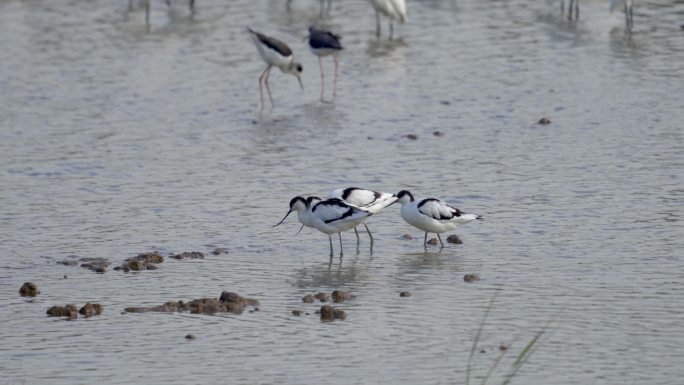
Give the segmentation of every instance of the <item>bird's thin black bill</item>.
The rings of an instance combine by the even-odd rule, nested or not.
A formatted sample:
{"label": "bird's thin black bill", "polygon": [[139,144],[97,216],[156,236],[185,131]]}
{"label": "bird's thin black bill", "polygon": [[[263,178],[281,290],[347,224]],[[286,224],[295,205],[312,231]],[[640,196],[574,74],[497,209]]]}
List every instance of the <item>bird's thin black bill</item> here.
{"label": "bird's thin black bill", "polygon": [[282,220],[275,225],[271,227],[275,227],[279,225],[284,222],[287,217],[292,211],[292,210],[288,211],[287,213]]}

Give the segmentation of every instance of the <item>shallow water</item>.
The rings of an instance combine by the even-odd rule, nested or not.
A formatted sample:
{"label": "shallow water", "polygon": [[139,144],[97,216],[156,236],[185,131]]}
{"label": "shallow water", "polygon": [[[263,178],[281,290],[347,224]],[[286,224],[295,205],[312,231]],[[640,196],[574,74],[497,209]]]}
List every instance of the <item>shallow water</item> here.
{"label": "shallow water", "polygon": [[[338,96],[334,104],[320,104],[318,63],[301,39],[318,14],[318,1],[294,0],[288,13],[281,1],[199,0],[193,17],[179,1],[170,12],[161,1],[154,2],[149,31],[140,8],[127,11],[127,2],[0,0],[0,229],[0,370],[3,384],[188,383],[348,384],[353,383],[431,384],[464,383],[468,354],[490,298],[499,291],[475,357],[474,383],[479,383],[503,344],[516,340],[490,383],[498,383],[516,355],[540,328],[553,321],[534,354],[517,375],[514,384],[674,384],[684,378],[683,202],[684,41],[682,1],[637,3],[634,34],[624,36],[622,15],[610,15],[603,1],[582,1],[580,23],[569,22],[542,1],[409,1],[409,23],[396,29],[397,41],[374,40],[375,21],[365,1],[337,1],[328,22],[345,36]],[[345,233],[344,257],[329,261],[327,237],[309,228],[293,238],[298,227],[294,218],[273,230],[293,196],[316,194],[351,185],[393,192],[408,188],[417,196],[438,196],[486,219],[458,230],[464,244],[422,252],[422,233],[401,221],[397,205],[368,222],[377,239],[372,256],[364,233],[358,255],[352,233]],[[257,78],[264,67],[244,31],[245,24],[287,41],[303,64],[305,92],[299,91],[295,78],[272,71],[271,86],[277,107],[259,116]],[[106,257],[116,263],[141,252],[207,251],[225,246],[231,253],[195,261],[165,261],[159,270],[128,274],[116,271],[100,274],[55,263],[71,255]],[[171,300],[218,296],[225,289],[261,300],[260,311],[240,315],[120,314],[126,306],[152,306]],[[340,306],[349,314],[346,320],[323,324],[313,312],[320,306],[300,303],[302,295],[337,289],[349,290],[358,297]],[[74,322],[47,318],[44,311],[54,304],[102,302],[104,315]],[[23,281],[35,281],[42,293],[31,301],[16,295]],[[325,63],[328,96],[331,90],[332,62]],[[465,273],[480,274],[481,282],[463,282]],[[535,124],[542,114],[551,117],[550,126]],[[290,314],[294,308],[311,313],[298,318]],[[399,298],[402,290],[411,290],[413,297]]]}

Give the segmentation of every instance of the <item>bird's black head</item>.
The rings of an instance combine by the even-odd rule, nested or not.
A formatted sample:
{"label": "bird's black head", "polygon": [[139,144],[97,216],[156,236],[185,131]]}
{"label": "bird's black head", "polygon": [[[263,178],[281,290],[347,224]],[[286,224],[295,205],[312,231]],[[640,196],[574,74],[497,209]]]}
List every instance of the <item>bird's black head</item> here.
{"label": "bird's black head", "polygon": [[405,190],[401,190],[400,192],[396,194],[398,201],[405,201],[408,199],[409,202],[413,202],[414,201],[414,197],[413,196],[409,191]]}
{"label": "bird's black head", "polygon": [[290,210],[294,210],[294,206],[295,206],[297,202],[300,202],[306,206],[307,205],[307,201],[302,197],[301,196],[297,196],[293,198],[292,199],[289,204]]}
{"label": "bird's black head", "polygon": [[306,203],[307,207],[311,207],[313,203],[315,203],[320,201],[322,200],[318,197],[314,196],[310,196],[306,199]]}

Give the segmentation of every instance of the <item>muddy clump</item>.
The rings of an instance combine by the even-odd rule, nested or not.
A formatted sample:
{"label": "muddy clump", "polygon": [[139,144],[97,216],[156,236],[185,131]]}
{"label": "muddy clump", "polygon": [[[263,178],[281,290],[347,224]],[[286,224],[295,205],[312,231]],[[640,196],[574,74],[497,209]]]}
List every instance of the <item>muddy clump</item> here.
{"label": "muddy clump", "polygon": [[195,336],[191,334],[187,334],[185,337],[186,340],[195,340],[196,338]]}
{"label": "muddy clump", "polygon": [[441,137],[444,136],[444,133],[440,131],[435,131],[434,130],[433,135],[437,137]]}
{"label": "muddy clump", "polygon": [[79,310],[79,314],[83,315],[85,318],[89,318],[96,315],[100,315],[102,312],[103,308],[101,304],[88,302],[80,309]]}
{"label": "muddy clump", "polygon": [[328,294],[323,292],[320,292],[316,294],[315,293],[314,298],[315,298],[321,302],[327,302],[331,299],[330,298]]}
{"label": "muddy clump", "polygon": [[475,274],[468,274],[464,275],[464,281],[468,282],[479,281],[480,279],[479,275]]}
{"label": "muddy clump", "polygon": [[52,317],[65,317],[69,320],[77,319],[78,315],[78,310],[74,304],[70,304],[65,306],[56,306],[58,305],[53,306],[47,310],[47,314]]}
{"label": "muddy clump", "polygon": [[457,244],[462,244],[463,242],[459,236],[455,234],[454,234],[447,236],[447,241],[448,243]]}
{"label": "muddy clump", "polygon": [[349,300],[355,297],[350,293],[345,291],[338,290],[334,290],[331,295],[333,302],[337,303],[341,303]]}
{"label": "muddy clump", "polygon": [[68,266],[76,266],[80,264],[81,267],[92,271],[98,273],[105,273],[110,263],[107,259],[98,257],[85,257],[77,259],[76,260],[77,256],[71,256],[72,259],[67,259],[57,262],[57,264]]}
{"label": "muddy clump", "polygon": [[162,255],[157,252],[146,253],[140,254],[135,257],[129,258],[125,260],[123,264],[114,268],[114,270],[120,270],[126,272],[133,271],[154,270],[159,269],[157,265],[163,263],[164,259]]}
{"label": "muddy clump", "polygon": [[211,254],[216,255],[229,254],[229,250],[226,248],[215,248],[211,253]]}
{"label": "muddy clump", "polygon": [[36,284],[31,282],[25,282],[20,288],[18,292],[21,296],[26,297],[34,297],[38,294],[40,293]]}
{"label": "muddy clump", "polygon": [[86,257],[78,260],[81,262],[81,267],[92,271],[98,273],[102,273],[106,272],[106,270],[110,263],[107,259],[103,258],[95,258]]}
{"label": "muddy clump", "polygon": [[417,140],[418,138],[419,137],[415,134],[407,134],[406,137],[407,138],[411,140]]}
{"label": "muddy clump", "polygon": [[292,310],[292,315],[297,316],[301,316],[302,312],[301,310]]}
{"label": "muddy clump", "polygon": [[404,291],[400,292],[399,296],[402,297],[408,297],[412,296],[412,293],[409,291]]}
{"label": "muddy clump", "polygon": [[342,320],[346,320],[346,314],[343,310],[333,307],[329,305],[323,305],[320,310],[320,315],[321,321],[332,321],[337,319]]}
{"label": "muddy clump", "polygon": [[409,234],[405,234],[401,236],[400,239],[407,240],[411,240],[415,238]]}
{"label": "muddy clump", "polygon": [[437,238],[432,238],[427,241],[428,246],[429,245],[438,245],[439,243]]}
{"label": "muddy clump", "polygon": [[310,294],[303,296],[302,298],[302,302],[307,303],[313,303],[315,300],[314,296]]}
{"label": "muddy clump", "polygon": [[538,121],[537,123],[541,125],[547,125],[551,123],[551,121],[548,117],[544,116],[542,116]]}
{"label": "muddy clump", "polygon": [[170,258],[179,260],[190,259],[204,259],[205,257],[204,253],[200,252],[184,252],[179,254],[171,255]]}
{"label": "muddy clump", "polygon": [[201,298],[186,302],[181,301],[173,302],[167,302],[161,305],[150,307],[128,307],[124,309],[125,312],[134,313],[157,312],[189,312],[195,314],[205,314],[228,313],[241,314],[247,306],[259,306],[259,301],[252,299],[243,297],[236,293],[223,291],[220,298]]}

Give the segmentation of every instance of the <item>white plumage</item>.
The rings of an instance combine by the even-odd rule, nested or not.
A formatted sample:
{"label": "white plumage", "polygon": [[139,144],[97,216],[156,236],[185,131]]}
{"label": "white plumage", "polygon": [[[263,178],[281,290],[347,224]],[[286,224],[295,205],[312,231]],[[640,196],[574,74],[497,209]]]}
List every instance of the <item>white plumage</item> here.
{"label": "white plumage", "polygon": [[292,211],[297,211],[300,222],[305,226],[313,227],[320,231],[329,235],[330,247],[330,257],[333,257],[333,250],[331,234],[337,233],[340,241],[340,256],[342,256],[342,247],[341,232],[352,229],[361,223],[368,217],[372,215],[369,211],[350,205],[339,199],[334,198],[323,201],[315,197],[310,197],[307,199],[297,196],[290,201],[290,209],[283,219],[277,224],[274,227],[282,223]]}
{"label": "white plumage", "polygon": [[397,194],[398,202],[402,205],[401,212],[402,218],[411,225],[421,230],[425,231],[424,245],[426,246],[427,238],[427,233],[436,233],[443,248],[444,245],[439,234],[448,231],[453,231],[460,225],[465,224],[477,219],[482,219],[481,215],[467,214],[441,200],[433,198],[428,198],[416,201],[410,191],[402,190]]}
{"label": "white plumage", "polygon": [[376,14],[376,35],[380,36],[381,31],[380,22],[380,13],[390,18],[389,25],[390,34],[389,35],[391,40],[393,36],[393,20],[402,23],[407,22],[407,13],[405,0],[370,0]]}
{"label": "white plumage", "polygon": [[[347,203],[361,208],[375,214],[386,207],[396,202],[398,198],[393,194],[368,190],[355,187],[351,187],[347,188],[334,190],[329,193],[329,197],[340,199]],[[374,239],[364,219],[364,225],[370,238],[371,244],[371,253],[373,248]],[[357,229],[355,227],[354,229],[357,240],[357,248],[360,240]]]}

